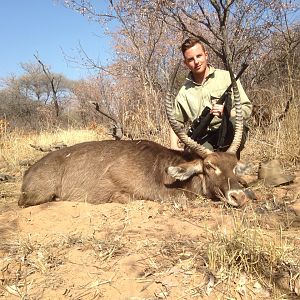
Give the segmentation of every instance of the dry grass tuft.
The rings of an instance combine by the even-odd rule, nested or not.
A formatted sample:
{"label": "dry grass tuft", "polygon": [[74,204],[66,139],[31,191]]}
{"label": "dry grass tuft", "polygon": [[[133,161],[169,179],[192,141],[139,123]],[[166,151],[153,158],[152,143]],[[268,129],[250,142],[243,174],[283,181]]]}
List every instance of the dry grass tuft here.
{"label": "dry grass tuft", "polygon": [[259,230],[240,227],[229,233],[217,232],[212,234],[211,240],[207,249],[207,256],[209,269],[213,272],[222,276],[232,273],[237,274],[243,272],[264,278],[271,282],[275,273],[277,273],[288,258],[293,249],[281,241],[281,245],[277,245],[272,238],[268,237],[266,233]]}
{"label": "dry grass tuft", "polygon": [[231,230],[227,230],[221,227],[218,230],[208,233],[204,240],[171,239],[165,240],[161,247],[160,252],[163,257],[164,265],[160,265],[161,270],[166,270],[174,267],[184,269],[185,272],[198,272],[207,274],[207,282],[197,291],[202,295],[206,293],[210,281],[214,278],[212,286],[223,293],[228,295],[232,290],[237,289],[239,284],[243,281],[248,290],[255,290],[255,287],[259,286],[270,296],[282,295],[282,293],[295,293],[295,279],[299,281],[300,263],[299,254],[297,248],[290,239],[284,238],[281,231],[270,234],[256,225],[259,223],[244,218],[242,223],[235,222],[235,226]]}
{"label": "dry grass tuft", "polygon": [[24,133],[15,131],[8,134],[3,135],[0,140],[0,156],[6,163],[10,171],[20,171],[20,167],[19,165],[20,161],[32,159],[33,158],[38,159],[45,155],[45,153],[36,150],[29,145],[47,146],[58,143],[62,142],[69,146],[81,142],[99,140],[103,139],[106,136],[103,134],[99,135],[96,131],[88,129],[83,129],[79,130],[70,128],[71,129],[65,130],[57,129],[56,131],[48,132],[42,132],[38,134],[34,133]]}
{"label": "dry grass tuft", "polygon": [[244,276],[253,281],[258,279],[260,284],[270,291],[272,291],[272,295],[295,292],[295,278],[298,278],[300,270],[300,265],[298,249],[295,246],[292,241],[286,238],[284,240],[281,230],[277,235],[273,232],[269,235],[268,231],[255,227],[251,228],[248,224],[241,224],[235,226],[234,230],[226,233],[219,231],[212,233],[208,243],[204,257],[206,257],[208,269],[220,280],[228,283]]}
{"label": "dry grass tuft", "polygon": [[299,145],[300,135],[300,111],[297,106],[293,106],[283,120],[279,122],[274,117],[270,126],[259,127],[251,129],[250,136],[245,149],[242,154],[253,158],[257,158],[261,161],[275,159],[279,159],[284,162],[285,165],[291,164],[296,165],[300,163],[300,149]]}

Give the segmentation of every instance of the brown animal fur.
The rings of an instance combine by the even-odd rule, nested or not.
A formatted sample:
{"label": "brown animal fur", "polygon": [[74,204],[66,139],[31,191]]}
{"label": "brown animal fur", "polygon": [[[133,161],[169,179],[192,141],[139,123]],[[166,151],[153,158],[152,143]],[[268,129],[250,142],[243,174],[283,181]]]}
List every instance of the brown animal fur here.
{"label": "brown animal fur", "polygon": [[22,187],[22,192],[18,204],[24,207],[57,200],[88,202],[96,204],[110,202],[125,202],[131,199],[164,200],[182,195],[183,191],[189,197],[196,194],[206,195],[210,197],[218,197],[228,202],[228,194],[236,206],[241,205],[245,198],[238,180],[234,173],[237,160],[234,155],[226,153],[213,153],[209,155],[204,160],[195,154],[181,152],[169,149],[150,141],[124,141],[106,141],[82,143],[50,153],[37,162],[25,172]]}

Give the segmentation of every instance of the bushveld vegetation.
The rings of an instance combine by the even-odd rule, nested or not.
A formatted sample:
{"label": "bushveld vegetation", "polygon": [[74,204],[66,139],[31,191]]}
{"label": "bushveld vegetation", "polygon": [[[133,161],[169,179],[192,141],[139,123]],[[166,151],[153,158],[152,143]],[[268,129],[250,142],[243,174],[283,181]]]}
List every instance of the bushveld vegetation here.
{"label": "bushveld vegetation", "polygon": [[[295,161],[299,159],[299,150],[296,144],[299,139],[299,114],[300,46],[299,9],[297,2],[277,0],[266,3],[262,1],[230,1],[228,7],[222,5],[222,1],[181,1],[183,2],[159,1],[127,1],[109,1],[108,11],[97,11],[89,1],[64,1],[64,4],[103,26],[107,26],[113,42],[112,54],[113,62],[105,66],[98,65],[80,47],[77,58],[66,56],[69,61],[96,70],[94,77],[72,82],[63,76],[54,72],[36,56],[36,63],[23,63],[24,76],[3,78],[0,93],[0,116],[6,131],[22,130],[29,131],[51,130],[59,128],[83,128],[101,125],[110,129],[113,124],[121,128],[126,136],[134,138],[159,138],[164,144],[168,144],[166,124],[163,102],[171,75],[181,55],[179,48],[182,41],[188,36],[195,35],[201,39],[209,51],[211,63],[217,67],[226,68],[226,61],[222,52],[223,30],[231,51],[229,61],[236,73],[244,61],[251,65],[241,80],[254,105],[253,117],[250,121],[251,135],[264,145],[270,144],[270,155],[274,157],[279,155]],[[177,75],[174,90],[175,95],[185,78],[187,72],[182,65]],[[98,103],[99,111],[94,110],[91,103]]]}
{"label": "bushveld vegetation", "polygon": [[[280,159],[286,172],[298,171],[300,159],[300,40],[299,3],[295,1],[276,0],[270,1],[243,0],[223,1],[174,1],[170,0],[140,1],[108,1],[108,11],[99,11],[88,1],[67,0],[63,4],[107,28],[113,42],[113,63],[103,66],[96,63],[80,47],[77,58],[66,57],[69,61],[95,70],[95,76],[77,81],[70,81],[61,74],[57,74],[36,56],[36,63],[23,63],[24,76],[3,78],[0,93],[0,171],[15,175],[15,184],[2,185],[0,195],[3,201],[0,211],[15,209],[22,174],[29,159],[35,160],[45,155],[29,145],[41,147],[63,142],[68,145],[89,140],[100,140],[112,138],[118,128],[126,139],[150,139],[167,146],[169,127],[165,114],[163,103],[171,75],[181,56],[179,46],[185,37],[195,35],[202,40],[210,54],[211,64],[224,69],[227,62],[222,52],[222,34],[225,30],[231,52],[230,61],[236,73],[245,60],[250,66],[241,80],[254,106],[253,115],[249,121],[250,135],[241,158],[254,166],[251,175],[255,175],[255,167],[261,160]],[[6,237],[1,245],[1,258],[0,297],[19,297],[23,299],[37,299],[48,289],[61,289],[61,299],[91,299],[105,297],[113,299],[131,299],[129,295],[117,297],[102,286],[117,284],[110,270],[132,252],[143,257],[144,269],[135,283],[148,282],[156,286],[159,277],[180,273],[186,282],[177,282],[178,292],[171,281],[164,283],[160,291],[152,292],[152,297],[141,294],[133,299],[189,299],[195,297],[210,299],[292,299],[300,296],[299,213],[289,207],[299,202],[298,180],[292,190],[266,187],[259,183],[252,187],[258,196],[258,201],[241,210],[218,206],[202,198],[191,204],[181,203],[180,199],[160,207],[155,204],[131,204],[124,208],[119,205],[113,207],[118,213],[113,214],[106,205],[104,213],[112,219],[97,223],[85,222],[86,232],[75,235],[57,230],[56,234],[45,231],[48,238],[40,240],[21,234],[13,243]],[[63,277],[68,248],[87,256],[87,250],[98,270],[107,271],[112,277],[91,282],[88,286],[78,288],[71,296]],[[174,232],[167,231],[167,226],[160,228],[165,234],[159,236],[143,234],[148,229],[135,218],[141,213],[153,228],[159,223],[176,222]],[[177,74],[174,90],[174,95],[185,79],[186,71],[182,65]],[[106,236],[96,235],[100,227],[106,230]],[[192,224],[187,230],[189,238],[179,228]],[[54,273],[58,282],[49,280]],[[102,219],[104,214],[96,211]],[[193,233],[197,227],[198,237]],[[29,223],[31,216],[26,216]]]}

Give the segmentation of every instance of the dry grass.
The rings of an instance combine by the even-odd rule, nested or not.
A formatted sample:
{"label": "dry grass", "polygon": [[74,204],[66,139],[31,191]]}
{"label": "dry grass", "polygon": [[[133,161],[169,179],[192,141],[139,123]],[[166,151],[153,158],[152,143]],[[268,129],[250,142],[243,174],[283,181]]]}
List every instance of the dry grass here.
{"label": "dry grass", "polygon": [[[258,161],[269,160],[279,158],[283,163],[286,168],[299,164],[300,158],[300,120],[299,109],[293,106],[284,120],[276,124],[275,118],[271,126],[263,128],[252,128],[245,150],[242,153],[243,158],[253,161]],[[20,161],[29,159],[33,157],[41,157],[44,153],[39,153],[30,146],[30,144],[42,146],[49,146],[49,145],[62,142],[68,145],[72,145],[76,143],[93,140],[111,139],[106,129],[96,124],[91,124],[88,128],[79,130],[70,128],[66,130],[57,129],[50,132],[41,132],[40,134],[16,132],[1,131],[0,138],[0,166],[5,162],[7,167],[14,169],[18,169]],[[167,146],[169,145],[169,127],[167,123],[161,124],[161,131],[156,133],[154,124],[151,124],[145,128],[144,132],[138,132],[138,127],[135,121],[130,128],[136,138],[149,139]]]}
{"label": "dry grass", "polygon": [[[47,287],[46,281],[53,276],[53,272],[58,269],[69,263],[67,257],[69,251],[80,251],[85,252],[92,251],[93,255],[103,270],[108,269],[112,259],[119,256],[126,255],[126,248],[122,240],[122,236],[108,233],[104,239],[97,239],[93,236],[89,237],[83,236],[79,234],[72,233],[67,236],[60,236],[54,235],[50,237],[46,238],[44,242],[34,240],[29,237],[26,238],[22,237],[16,244],[7,245],[8,254],[2,262],[0,266],[2,271],[0,290],[0,298],[2,292],[2,296],[7,293],[18,297],[22,299],[30,299],[29,295],[35,294],[37,289],[37,279],[43,284],[43,288]],[[95,287],[105,283],[93,282],[90,286],[86,286],[77,296],[71,299],[83,299],[79,296],[82,294],[87,295],[93,292]],[[59,285],[59,281],[55,283],[55,277],[53,284]],[[87,266],[90,263],[86,262]]]}
{"label": "dry grass", "polygon": [[[256,293],[264,292],[273,299],[289,299],[284,297],[283,291],[287,292],[294,291],[295,287],[300,283],[300,261],[299,250],[289,238],[283,236],[282,231],[278,229],[270,231],[260,227],[258,220],[254,221],[251,215],[241,217],[240,213],[234,212],[235,216],[234,227],[228,230],[221,227],[215,231],[208,231],[206,235],[200,240],[180,240],[171,238],[163,242],[161,246],[160,252],[163,257],[164,265],[160,265],[161,270],[166,270],[179,264],[184,265],[185,271],[195,272],[195,270],[207,274],[207,284],[203,284],[198,291],[201,295],[206,295],[210,277],[214,281],[210,283],[212,288],[218,286],[217,290],[230,294],[239,285],[243,285],[243,291],[241,295],[247,291],[255,290],[255,286],[260,286],[261,291],[256,291]],[[244,219],[242,222],[236,220]],[[297,282],[295,285],[295,278]]]}
{"label": "dry grass", "polygon": [[83,129],[81,130],[69,128],[71,129],[64,130],[58,129],[52,132],[42,132],[38,134],[34,133],[11,132],[2,135],[0,141],[1,146],[0,149],[0,161],[4,161],[10,170],[15,171],[19,170],[19,165],[20,161],[31,159],[37,159],[45,155],[45,153],[39,152],[29,145],[48,146],[62,142],[69,146],[81,142],[105,139],[105,135],[104,131],[97,128],[93,130],[89,129]]}
{"label": "dry grass", "polygon": [[265,160],[280,159],[286,166],[299,164],[300,160],[300,111],[297,106],[293,106],[283,120],[279,122],[274,118],[272,119],[272,123],[269,127],[252,128],[250,135],[250,138],[247,143],[246,148],[243,153],[246,157],[251,157],[261,161]]}
{"label": "dry grass", "polygon": [[257,228],[251,228],[242,225],[235,227],[233,231],[229,233],[219,232],[213,233],[207,249],[207,264],[210,270],[221,277],[228,277],[228,275],[245,273],[250,276],[261,278],[264,282],[270,286],[273,282],[278,272],[280,272],[283,266],[296,266],[300,263],[297,261],[293,261],[293,254],[296,252],[294,246],[289,244],[288,240],[283,240],[281,235],[276,237],[273,232],[271,237],[267,231]]}

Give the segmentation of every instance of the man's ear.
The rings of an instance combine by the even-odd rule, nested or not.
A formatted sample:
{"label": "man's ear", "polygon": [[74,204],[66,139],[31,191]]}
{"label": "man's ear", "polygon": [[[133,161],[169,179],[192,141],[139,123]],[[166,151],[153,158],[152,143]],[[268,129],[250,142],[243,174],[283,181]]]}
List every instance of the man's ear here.
{"label": "man's ear", "polygon": [[209,59],[208,51],[206,51],[204,52],[207,60]]}
{"label": "man's ear", "polygon": [[176,180],[178,180],[183,181],[188,179],[192,176],[196,174],[202,173],[203,169],[202,163],[199,161],[193,161],[191,162],[179,164],[178,166],[170,166],[166,168],[166,170],[167,174]]}

